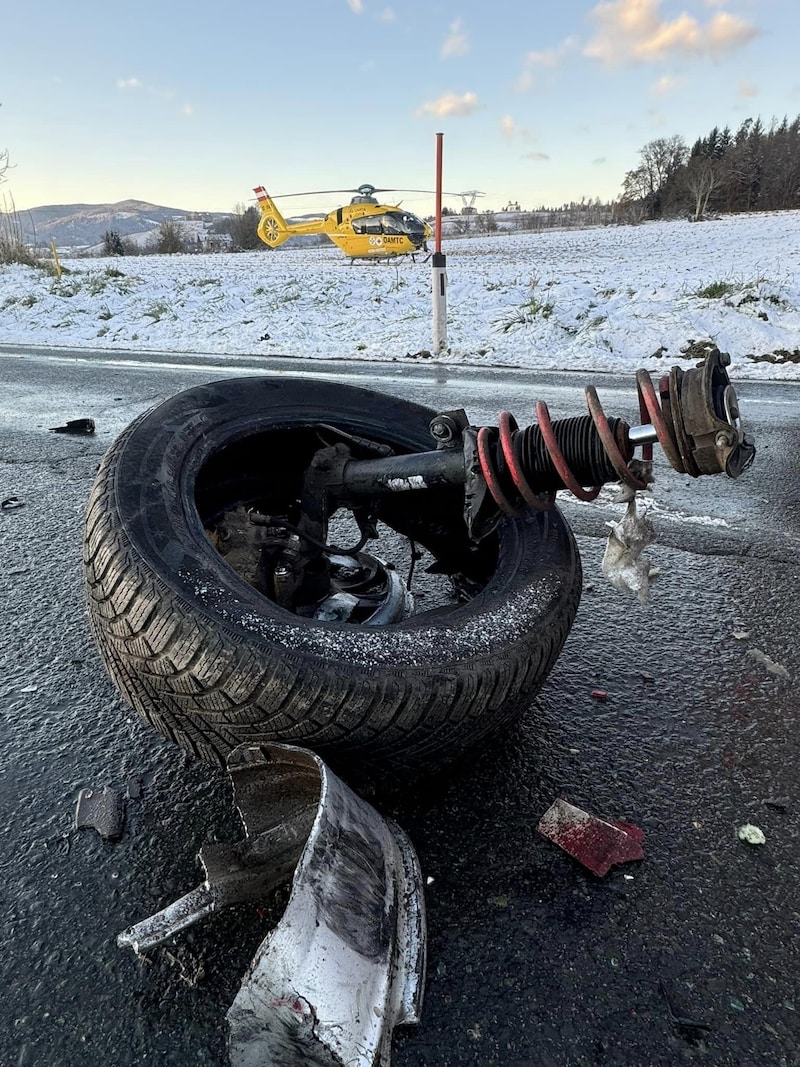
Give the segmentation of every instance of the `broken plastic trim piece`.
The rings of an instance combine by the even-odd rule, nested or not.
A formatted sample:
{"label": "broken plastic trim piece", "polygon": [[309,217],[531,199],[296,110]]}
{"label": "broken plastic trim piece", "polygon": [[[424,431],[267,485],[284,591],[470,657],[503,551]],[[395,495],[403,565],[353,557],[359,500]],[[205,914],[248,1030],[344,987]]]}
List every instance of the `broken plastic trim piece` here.
{"label": "broken plastic trim piece", "polygon": [[83,435],[93,435],[95,432],[95,423],[93,419],[89,418],[77,418],[79,419],[68,420],[64,425],[50,428],[50,432],[62,434]]}
{"label": "broken plastic trim piece", "polygon": [[125,813],[125,802],[123,793],[105,786],[100,789],[85,787],[79,791],[75,815],[75,829],[93,828],[105,839],[114,841],[120,838],[124,829]]}
{"label": "broken plastic trim piece", "polygon": [[280,923],[261,944],[228,1014],[231,1063],[236,1067],[308,1067],[312,1065],[366,1067],[389,1064],[393,1027],[419,1021],[424,990],[426,942],[422,877],[413,847],[403,831],[358,797],[311,752],[284,744],[241,745],[229,756],[228,767],[247,837],[237,844],[205,846],[199,855],[206,872],[206,882],[171,906],[120,935],[117,942],[142,952],[224,905],[258,898],[294,873],[289,901]]}
{"label": "broken plastic trim piece", "polygon": [[606,821],[558,798],[542,817],[537,827],[538,832],[561,848],[596,875],[604,876],[613,865],[643,858],[642,844],[645,833],[635,825],[618,820]]}

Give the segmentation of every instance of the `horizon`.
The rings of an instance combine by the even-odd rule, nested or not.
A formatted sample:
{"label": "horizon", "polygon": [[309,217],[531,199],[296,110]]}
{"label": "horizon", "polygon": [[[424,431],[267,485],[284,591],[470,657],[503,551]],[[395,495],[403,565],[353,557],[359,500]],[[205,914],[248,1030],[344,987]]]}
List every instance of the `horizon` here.
{"label": "horizon", "polygon": [[[523,210],[619,196],[626,173],[638,165],[640,148],[656,137],[678,134],[689,144],[715,126],[736,128],[749,116],[770,120],[800,111],[800,82],[792,52],[800,25],[800,10],[786,0],[759,4],[754,0],[610,0],[542,8],[486,8],[472,0],[429,8],[416,0],[393,6],[370,0],[318,0],[253,16],[252,8],[236,1],[221,24],[208,8],[180,4],[164,9],[147,0],[136,10],[143,26],[158,26],[158,35],[131,32],[129,16],[88,0],[78,19],[50,0],[14,11],[16,37],[37,42],[34,62],[28,50],[12,50],[4,57],[0,141],[13,163],[2,189],[20,211],[58,204],[110,204],[132,199],[194,211],[226,212],[254,202],[253,187],[263,183],[275,197],[301,190],[341,190],[296,200],[296,211],[333,209],[348,190],[366,181],[392,189],[415,214],[432,214],[433,195],[403,192],[435,187],[435,132],[444,132],[444,189],[484,191],[476,206],[496,211],[516,200]],[[266,59],[261,39],[275,42]],[[259,36],[248,33],[250,21],[259,26]]]}

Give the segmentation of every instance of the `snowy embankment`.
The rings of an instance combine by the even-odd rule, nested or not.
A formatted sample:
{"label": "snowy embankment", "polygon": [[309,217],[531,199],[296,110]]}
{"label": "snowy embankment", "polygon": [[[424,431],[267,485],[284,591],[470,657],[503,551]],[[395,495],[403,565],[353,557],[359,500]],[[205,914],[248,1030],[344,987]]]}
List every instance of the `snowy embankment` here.
{"label": "snowy embankment", "polygon": [[[447,241],[449,352],[438,357],[441,362],[537,368],[626,371],[681,362],[691,366],[706,341],[730,353],[735,378],[800,378],[800,212],[726,217],[696,225],[683,221],[572,231],[498,235]],[[0,267],[0,344],[242,354],[282,354],[313,359],[419,360],[430,358],[432,325],[429,266],[407,259],[394,263],[350,263],[333,247],[292,249],[291,244],[273,253],[66,260],[60,280],[32,267]]]}

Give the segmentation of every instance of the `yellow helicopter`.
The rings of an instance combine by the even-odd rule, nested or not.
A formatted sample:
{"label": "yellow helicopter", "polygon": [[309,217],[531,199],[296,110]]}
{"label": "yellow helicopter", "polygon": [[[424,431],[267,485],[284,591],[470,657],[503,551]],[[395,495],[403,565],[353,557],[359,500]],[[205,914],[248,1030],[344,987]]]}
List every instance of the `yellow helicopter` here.
{"label": "yellow helicopter", "polygon": [[[402,190],[380,189],[365,183],[356,189],[344,190],[327,190],[304,193],[285,194],[285,196],[309,196],[348,192],[354,194],[349,204],[338,208],[323,216],[302,221],[287,222],[263,186],[254,188],[262,216],[257,228],[259,238],[273,249],[294,236],[324,234],[350,259],[390,259],[427,251],[427,240],[432,234],[431,225],[398,205],[381,204],[375,196],[379,193]],[[406,192],[429,193],[429,190],[405,190]]]}

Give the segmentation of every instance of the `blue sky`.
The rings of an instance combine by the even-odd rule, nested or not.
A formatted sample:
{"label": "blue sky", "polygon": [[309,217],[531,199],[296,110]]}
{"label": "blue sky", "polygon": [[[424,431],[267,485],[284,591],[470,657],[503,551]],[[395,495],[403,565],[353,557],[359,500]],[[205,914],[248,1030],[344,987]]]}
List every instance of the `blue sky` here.
{"label": "blue sky", "polygon": [[[444,183],[446,190],[483,190],[479,206],[498,208],[515,199],[525,208],[588,197],[614,198],[644,143],[656,137],[680,134],[690,143],[716,125],[737,127],[746,116],[779,117],[800,113],[800,68],[795,59],[800,33],[800,6],[793,0],[636,0],[487,3],[474,0],[297,0],[293,3],[229,3],[91,0],[11,2],[2,23],[6,32],[0,68],[0,148],[8,149],[14,165],[2,190],[21,209],[43,204],[111,202],[131,197],[182,208],[227,211],[252,198],[252,187],[263,183],[270,192],[348,188],[367,181],[379,186],[433,188],[435,132],[444,132]],[[292,203],[292,211],[332,207],[344,197],[330,196]],[[398,194],[409,207],[423,214],[433,206],[431,198]]]}

